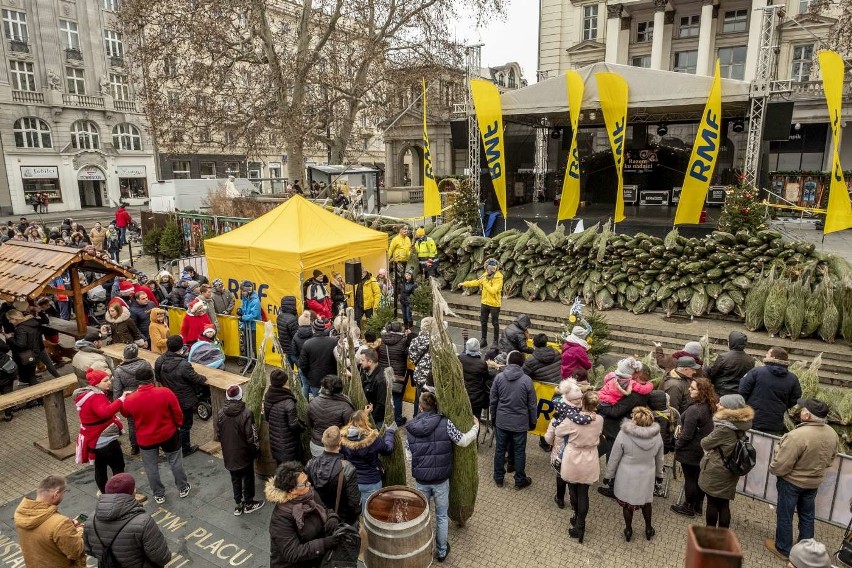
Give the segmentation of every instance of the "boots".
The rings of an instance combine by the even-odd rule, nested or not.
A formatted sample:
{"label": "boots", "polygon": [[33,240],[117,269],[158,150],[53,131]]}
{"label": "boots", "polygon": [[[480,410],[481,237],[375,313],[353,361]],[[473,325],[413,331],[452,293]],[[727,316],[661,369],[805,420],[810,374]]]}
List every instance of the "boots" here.
{"label": "boots", "polygon": [[675,505],[671,505],[671,510],[676,513],[683,516],[691,517],[695,517],[695,512],[691,504],[686,503]]}

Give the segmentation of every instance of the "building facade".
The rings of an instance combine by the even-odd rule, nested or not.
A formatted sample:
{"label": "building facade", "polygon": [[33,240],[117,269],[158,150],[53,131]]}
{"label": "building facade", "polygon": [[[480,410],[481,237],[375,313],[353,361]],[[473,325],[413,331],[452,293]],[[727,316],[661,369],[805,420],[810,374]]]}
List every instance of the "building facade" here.
{"label": "building facade", "polygon": [[120,200],[132,204],[146,203],[149,185],[156,181],[154,150],[148,135],[145,117],[138,105],[125,62],[125,46],[115,18],[119,0],[4,0],[0,2],[3,23],[2,62],[0,66],[0,137],[3,159],[0,174],[0,209],[4,213],[24,214],[33,212],[40,201],[50,211],[74,211],[85,207],[116,206]]}

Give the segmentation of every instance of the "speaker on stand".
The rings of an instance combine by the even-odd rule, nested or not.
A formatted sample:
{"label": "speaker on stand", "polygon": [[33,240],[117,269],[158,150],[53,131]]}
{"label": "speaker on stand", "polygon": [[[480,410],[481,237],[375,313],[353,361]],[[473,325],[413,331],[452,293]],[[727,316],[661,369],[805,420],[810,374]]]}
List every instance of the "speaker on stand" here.
{"label": "speaker on stand", "polygon": [[345,262],[345,283],[353,286],[359,283],[361,279],[362,270],[361,261],[351,260]]}

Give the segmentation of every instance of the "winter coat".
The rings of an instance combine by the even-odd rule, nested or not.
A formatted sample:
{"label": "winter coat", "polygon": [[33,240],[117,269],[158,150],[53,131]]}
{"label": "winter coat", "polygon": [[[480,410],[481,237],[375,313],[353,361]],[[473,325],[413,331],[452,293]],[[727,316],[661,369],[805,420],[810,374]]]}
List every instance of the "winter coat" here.
{"label": "winter coat", "polygon": [[662,439],[659,435],[659,425],[654,423],[647,427],[640,427],[632,420],[625,420],[620,427],[620,431],[615,440],[607,465],[606,478],[615,480],[614,493],[618,500],[636,506],[644,505],[652,502],[655,483],[655,478],[663,478],[664,454]]}
{"label": "winter coat", "polygon": [[[267,499],[274,507],[269,526],[270,540],[270,568],[318,568],[326,551],[333,549],[333,541],[330,536],[338,526],[338,517],[333,511],[325,508],[323,502],[314,489],[303,496],[297,496],[276,488],[271,478],[265,486],[265,494]],[[310,509],[301,514],[302,525],[299,529],[293,508],[300,506]]]}
{"label": "winter coat", "polygon": [[397,234],[390,241],[388,252],[388,257],[392,262],[405,263],[408,261],[412,250],[412,243],[410,237],[406,235]]}
{"label": "winter coat", "polygon": [[719,397],[729,394],[735,394],[739,392],[739,385],[741,380],[755,365],[755,359],[744,352],[747,342],[746,335],[738,331],[731,331],[728,339],[729,351],[718,356],[709,370],[708,375],[715,388],[716,393]]}
{"label": "winter coat", "polygon": [[450,478],[453,465],[453,443],[447,431],[448,419],[442,415],[428,410],[417,414],[406,426],[406,431],[409,448],[411,455],[411,476],[420,483],[438,484]]}
{"label": "winter coat", "polygon": [[103,494],[98,498],[93,518],[84,525],[83,540],[85,552],[96,559],[101,559],[107,546],[112,543],[111,550],[116,560],[122,568],[160,568],[166,565],[172,557],[166,540],[158,525],[132,495],[121,494]]}
{"label": "winter coat", "polygon": [[151,341],[149,348],[153,352],[159,354],[165,353],[167,349],[167,339],[169,335],[169,331],[168,326],[164,323],[159,323],[155,320],[160,313],[165,313],[164,309],[158,308],[151,310],[150,317],[149,334]]}
{"label": "winter coat", "polygon": [[502,302],[502,291],[504,279],[502,272],[498,270],[493,273],[490,277],[487,273],[483,274],[479,279],[462,282],[461,285],[466,288],[481,287],[482,291],[481,296],[481,304],[490,307],[500,307]]}
{"label": "winter coat", "polygon": [[341,451],[344,457],[356,467],[358,483],[364,485],[377,483],[381,482],[384,470],[379,460],[379,455],[389,456],[394,450],[394,437],[395,429],[386,429],[385,434],[380,436],[377,430],[371,429],[366,432],[357,428],[350,427],[342,429],[341,444]]}
{"label": "winter coat", "polygon": [[239,471],[253,464],[255,458],[260,452],[258,434],[253,415],[242,400],[225,400],[223,407],[219,412],[215,424],[215,437],[220,441],[225,468],[229,471]]}
{"label": "winter coat", "polygon": [[11,349],[15,359],[19,366],[21,365],[20,357],[20,353],[25,351],[30,350],[37,359],[40,352],[44,349],[39,321],[29,316],[25,316],[24,320],[15,325],[13,337],[7,339],[7,344]]}
{"label": "winter coat", "polygon": [[257,292],[251,292],[248,296],[244,295],[241,295],[241,306],[242,314],[239,318],[241,323],[248,325],[250,329],[254,329],[256,325],[256,321],[262,320],[262,312],[259,298]]}
{"label": "winter coat", "polygon": [[494,421],[496,427],[509,432],[526,432],[535,428],[537,420],[537,397],[531,380],[518,365],[509,364],[495,378],[490,391],[490,415]]}
{"label": "winter coat", "polygon": [[85,340],[78,340],[75,344],[77,352],[72,359],[72,368],[79,381],[82,386],[88,385],[86,378],[86,372],[89,368],[93,368],[106,371],[112,369],[111,359],[106,356],[103,351],[95,347],[93,343]]}
{"label": "winter coat", "polygon": [[607,440],[612,441],[620,434],[620,426],[624,418],[629,418],[634,408],[648,405],[648,395],[643,395],[634,392],[623,397],[619,402],[612,406],[599,406],[598,413],[604,417],[603,435]]}
{"label": "winter coat", "polygon": [[86,566],[86,557],[83,547],[83,540],[70,518],[56,512],[58,506],[24,497],[14,512],[14,522],[25,565],[31,567],[57,568],[66,567],[82,568]]}
{"label": "winter coat", "polygon": [[513,351],[518,351],[524,353],[532,353],[534,349],[527,345],[527,341],[526,332],[530,326],[530,319],[526,314],[522,314],[517,317],[515,321],[507,326],[502,333],[498,341],[498,348],[501,352],[506,353]]}
{"label": "winter coat", "polygon": [[410,299],[412,295],[415,291],[417,287],[417,282],[413,280],[403,280],[400,287],[401,288],[399,297],[401,305],[406,306],[410,306]]}
{"label": "winter coat", "polygon": [[797,400],[802,396],[802,390],[797,376],[789,371],[786,365],[779,362],[767,362],[765,366],[752,369],[745,375],[740,383],[739,392],[755,412],[753,428],[758,431],[776,434],[780,434],[786,431],[783,419],[786,412],[795,405]]}
{"label": "winter coat", "polygon": [[370,374],[364,369],[361,370],[361,376],[362,384],[365,396],[368,403],[373,405],[373,410],[371,415],[375,424],[382,424],[384,421],[386,401],[387,385],[384,374],[384,367],[378,364]]}
{"label": "winter coat", "polygon": [[113,390],[113,399],[117,399],[125,392],[131,392],[136,390],[139,386],[136,376],[137,372],[143,368],[151,368],[151,365],[144,359],[136,357],[131,359],[126,359],[114,369],[112,382]]}
{"label": "winter coat", "polygon": [[670,406],[674,408],[682,415],[687,408],[692,404],[692,400],[689,394],[689,387],[693,379],[685,377],[677,373],[673,368],[666,376],[662,386],[662,390],[669,395],[669,400]]}
{"label": "winter coat", "polygon": [[361,512],[360,494],[356,469],[353,464],[343,458],[342,454],[324,451],[321,455],[310,459],[305,467],[305,471],[313,487],[327,509],[335,510],[337,495],[340,474],[344,476],[336,512],[342,521],[348,524],[355,524]]}
{"label": "winter coat", "polygon": [[534,381],[544,382],[554,384],[558,384],[561,379],[561,354],[555,349],[549,346],[533,348],[533,352],[525,361],[523,367],[523,371]]}
{"label": "winter coat", "polygon": [[798,487],[805,489],[814,489],[819,487],[824,479],[826,470],[831,466],[837,454],[838,436],[830,425],[814,422],[803,422],[790,432],[784,435],[776,446],[769,467],[770,473]]}
{"label": "winter coat", "polygon": [[484,360],[480,357],[474,357],[465,352],[458,356],[462,367],[465,387],[472,407],[477,408],[483,408],[489,404],[489,395],[488,384],[490,377],[488,367]]}
{"label": "winter coat", "polygon": [[413,376],[415,384],[433,386],[432,367],[432,361],[429,347],[431,339],[430,332],[421,331],[411,342],[409,346],[408,353],[409,358],[415,366]]}
{"label": "winter coat", "polygon": [[206,312],[199,315],[192,315],[188,312],[184,316],[181,326],[180,334],[183,338],[185,344],[189,346],[198,341],[205,326],[213,323]]}
{"label": "winter coat", "polygon": [[130,303],[130,314],[133,322],[143,337],[147,338],[149,334],[150,320],[150,313],[156,306],[150,302],[143,306],[133,301]]}
{"label": "winter coat", "polygon": [[591,369],[592,365],[587,350],[584,346],[573,342],[567,341],[562,345],[561,368],[561,378],[563,379],[571,377],[573,372],[577,369],[581,368],[587,370]]}
{"label": "winter coat", "polygon": [[289,388],[270,386],[265,396],[264,403],[264,418],[268,424],[271,454],[280,464],[289,461],[298,461],[301,455],[301,442],[300,435],[306,427],[299,419],[296,407],[296,397]]}
{"label": "winter coat", "polygon": [[310,386],[319,388],[322,378],[330,374],[337,374],[337,362],[334,355],[334,349],[337,344],[337,338],[326,336],[315,336],[305,342],[301,350],[298,363],[300,371],[307,377]]}
{"label": "winter coat", "polygon": [[76,461],[79,464],[94,462],[97,443],[102,435],[106,438],[119,436],[123,427],[116,415],[122,408],[122,400],[117,400],[111,403],[105,392],[95,387],[88,385],[74,390],[72,396],[78,412],[80,427],[76,443],[77,448]]}
{"label": "winter coat", "polygon": [[567,437],[561,462],[560,477],[568,483],[579,483],[591,485],[598,481],[600,474],[600,460],[597,449],[604,424],[603,417],[593,415],[594,419],[591,423],[583,425],[577,424],[569,419],[565,419],[555,429],[551,420],[545,438],[547,443],[555,445],[558,440]]}
{"label": "winter coat", "polygon": [[311,325],[302,325],[297,327],[297,330],[292,340],[291,347],[291,351],[294,357],[299,358],[303,347],[307,340],[313,337],[313,331]]}
{"label": "winter coat", "polygon": [[129,212],[123,207],[119,207],[115,214],[115,226],[118,228],[124,228],[129,226],[132,222],[132,218]]}
{"label": "winter coat", "polygon": [[322,447],[322,434],[329,426],[337,426],[341,428],[348,423],[355,409],[350,399],[342,393],[330,394],[321,391],[319,396],[312,398],[308,405],[307,426],[311,431],[311,441]]}
{"label": "winter coat", "polygon": [[234,294],[228,290],[223,288],[221,292],[217,291],[214,287],[213,292],[212,299],[216,313],[222,315],[232,315],[236,303]]}
{"label": "winter coat", "polygon": [[[676,368],[678,359],[682,357],[691,357],[697,364],[702,365],[702,361],[700,357],[697,357],[685,351],[678,351],[674,352],[670,355],[666,356],[661,347],[656,347],[654,355],[658,366],[667,374],[671,371]],[[703,369],[698,369],[694,378],[700,378],[705,377]]]}
{"label": "winter coat", "polygon": [[705,453],[700,462],[699,486],[707,495],[722,499],[733,500],[736,493],[736,486],[739,481],[740,477],[730,472],[725,466],[722,456],[726,458],[730,456],[738,439],[746,435],[751,426],[755,411],[749,407],[738,409],[732,409],[720,408],[714,415],[714,430],[701,440],[701,446]]}
{"label": "winter coat", "polygon": [[299,327],[298,322],[298,317],[296,311],[296,300],[295,296],[286,296],[281,299],[280,309],[276,321],[279,342],[285,355],[293,355],[293,350],[292,341]]}
{"label": "winter coat", "polygon": [[675,460],[684,464],[698,466],[704,454],[701,444],[701,440],[712,432],[714,427],[713,420],[713,413],[709,405],[705,403],[697,403],[689,406],[681,415],[681,427],[675,442]]}
{"label": "winter coat", "polygon": [[340,287],[333,283],[330,286],[330,296],[332,304],[332,312],[335,316],[345,309],[348,305],[348,301],[347,301],[349,293],[346,292],[345,288]]}
{"label": "winter coat", "polygon": [[163,387],[156,387],[152,383],[140,385],[138,389],[126,397],[122,405],[122,414],[134,419],[136,441],[141,448],[152,447],[162,443],[173,437],[183,422],[183,413],[177,398],[170,389]]}
{"label": "winter coat", "polygon": [[100,251],[104,251],[104,244],[106,237],[107,231],[102,227],[99,231],[96,227],[90,230],[89,236],[92,244],[96,250]]}
{"label": "winter coat", "polygon": [[176,353],[167,351],[156,360],[154,367],[155,377],[159,383],[173,391],[177,398],[182,409],[191,409],[198,403],[197,386],[207,384],[207,379],[196,371],[188,360]]}
{"label": "winter coat", "polygon": [[361,290],[356,290],[356,299],[359,295],[362,299],[361,305],[364,311],[378,308],[381,300],[382,295],[380,287],[375,278],[368,271],[367,275],[357,287]]}
{"label": "winter coat", "polygon": [[117,317],[113,317],[109,310],[105,313],[105,318],[112,328],[112,339],[114,343],[133,343],[138,340],[142,340],[143,336],[132,319],[128,308],[122,308],[121,314]]}
{"label": "winter coat", "polygon": [[167,299],[167,304],[180,308],[186,307],[184,301],[188,292],[183,281],[174,285],[172,289],[171,293]]}
{"label": "winter coat", "polygon": [[405,375],[407,368],[408,352],[411,335],[397,332],[386,332],[382,337],[383,347],[381,355],[385,355],[388,360],[390,368],[392,368],[395,376],[402,377]]}

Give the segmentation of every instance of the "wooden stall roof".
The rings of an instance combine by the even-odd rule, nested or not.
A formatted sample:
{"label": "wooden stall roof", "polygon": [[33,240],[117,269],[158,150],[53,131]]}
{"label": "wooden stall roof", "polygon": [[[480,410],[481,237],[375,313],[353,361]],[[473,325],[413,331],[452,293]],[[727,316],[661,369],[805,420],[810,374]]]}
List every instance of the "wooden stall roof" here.
{"label": "wooden stall roof", "polygon": [[72,266],[79,270],[118,274],[132,278],[132,273],[124,267],[114,262],[91,255],[80,249],[10,240],[0,245],[0,299],[11,302],[20,297],[34,298],[40,295],[58,277]]}

